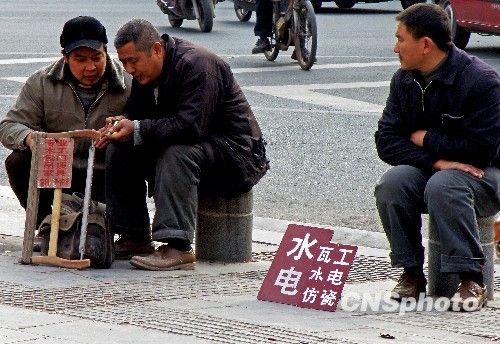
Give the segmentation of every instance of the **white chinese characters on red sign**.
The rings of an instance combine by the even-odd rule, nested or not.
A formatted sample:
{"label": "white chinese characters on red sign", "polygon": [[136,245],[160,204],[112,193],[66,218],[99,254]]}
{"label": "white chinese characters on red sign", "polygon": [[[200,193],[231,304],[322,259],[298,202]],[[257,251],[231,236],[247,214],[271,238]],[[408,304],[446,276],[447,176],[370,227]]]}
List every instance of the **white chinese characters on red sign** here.
{"label": "white chinese characters on red sign", "polygon": [[288,227],[269,270],[258,294],[258,299],[283,303],[302,307],[322,310],[335,311],[341,296],[344,285],[357,250],[357,246],[339,244],[331,242],[333,230],[290,224]]}
{"label": "white chinese characters on red sign", "polygon": [[73,154],[74,140],[70,138],[52,139],[54,138],[44,138],[41,143],[39,153],[41,157],[38,164],[37,187],[40,188],[71,188]]}

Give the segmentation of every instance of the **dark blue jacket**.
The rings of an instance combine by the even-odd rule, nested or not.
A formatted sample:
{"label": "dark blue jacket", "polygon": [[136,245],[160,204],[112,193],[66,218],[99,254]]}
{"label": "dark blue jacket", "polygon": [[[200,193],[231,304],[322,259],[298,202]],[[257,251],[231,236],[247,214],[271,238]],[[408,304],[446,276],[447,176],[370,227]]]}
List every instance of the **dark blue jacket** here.
{"label": "dark blue jacket", "polygon": [[[436,73],[430,84],[423,88],[416,79],[416,71],[398,70],[392,78],[389,96],[375,135],[376,146],[380,159],[391,165],[410,165],[430,172],[434,163],[440,159],[471,164],[477,167],[500,166],[499,152],[500,142],[500,78],[494,69],[479,59],[471,56],[453,45],[446,60]],[[427,130],[422,148],[410,142],[410,135],[417,130]]]}

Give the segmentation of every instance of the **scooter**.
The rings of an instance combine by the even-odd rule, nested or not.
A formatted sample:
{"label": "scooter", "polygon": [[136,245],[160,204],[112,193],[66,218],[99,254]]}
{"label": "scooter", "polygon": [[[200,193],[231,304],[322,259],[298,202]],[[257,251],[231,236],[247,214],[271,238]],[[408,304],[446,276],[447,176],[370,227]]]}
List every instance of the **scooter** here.
{"label": "scooter", "polygon": [[248,22],[252,15],[252,12],[256,11],[256,0],[231,0],[234,4],[234,8],[237,18],[242,22]]}
{"label": "scooter", "polygon": [[177,28],[181,26],[184,19],[191,20],[197,19],[201,32],[211,32],[213,25],[213,18],[215,18],[215,12],[214,7],[216,0],[176,0],[175,6],[172,8],[168,1],[164,0],[157,0],[157,4],[163,13],[167,14],[169,22],[172,27]]}

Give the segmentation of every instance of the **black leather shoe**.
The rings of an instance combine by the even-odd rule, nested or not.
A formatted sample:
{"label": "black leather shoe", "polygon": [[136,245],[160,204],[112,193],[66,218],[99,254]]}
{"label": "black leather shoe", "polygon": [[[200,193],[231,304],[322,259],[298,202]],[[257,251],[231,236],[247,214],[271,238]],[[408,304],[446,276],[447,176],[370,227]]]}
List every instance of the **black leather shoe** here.
{"label": "black leather shoe", "polygon": [[396,285],[391,293],[391,298],[395,300],[400,301],[405,298],[413,298],[417,300],[420,296],[425,296],[426,290],[426,286],[427,282],[425,277],[404,272],[400,277]]}
{"label": "black leather shoe", "polygon": [[138,256],[154,254],[155,250],[154,244],[150,238],[140,239],[121,236],[115,243],[115,259],[120,260],[127,260],[134,256]]}
{"label": "black leather shoe", "polygon": [[268,39],[266,38],[259,38],[256,43],[253,49],[252,50],[252,54],[256,54],[263,53],[266,51],[271,50],[271,45]]}

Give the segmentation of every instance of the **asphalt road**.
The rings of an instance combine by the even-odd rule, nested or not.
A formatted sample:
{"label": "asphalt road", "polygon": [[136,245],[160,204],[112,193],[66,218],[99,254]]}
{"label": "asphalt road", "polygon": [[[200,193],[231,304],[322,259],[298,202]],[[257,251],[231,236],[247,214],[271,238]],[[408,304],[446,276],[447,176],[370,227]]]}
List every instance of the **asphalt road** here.
{"label": "asphalt road", "polygon": [[[388,83],[399,64],[392,50],[394,40],[395,16],[402,8],[398,1],[376,4],[359,4],[350,10],[339,10],[330,2],[317,14],[318,28],[318,62],[310,72],[302,71],[290,57],[291,51],[281,52],[275,62],[268,62],[263,55],[250,55],[255,39],[253,33],[254,17],[247,23],[239,22],[234,14],[232,2],[227,1],[217,4],[213,32],[201,34],[196,21],[185,21],[181,28],[173,29],[157,6],[155,0],[78,0],[56,1],[2,0],[0,4],[0,118],[12,106],[25,78],[60,54],[59,35],[65,20],[77,15],[94,15],[106,26],[111,43],[117,29],[130,18],[137,17],[148,19],[161,31],[191,40],[212,49],[228,61],[254,110],[268,143],[268,154],[271,160],[271,170],[255,189],[254,215],[296,221],[380,231],[372,195],[375,182],[387,167],[377,157],[373,141],[373,134],[388,92]],[[500,37],[486,37],[473,34],[467,50],[485,60],[500,71]],[[8,185],[4,170],[0,168],[0,185]],[[0,159],[4,160],[8,151],[1,148]],[[110,43],[109,52],[116,53]]]}

